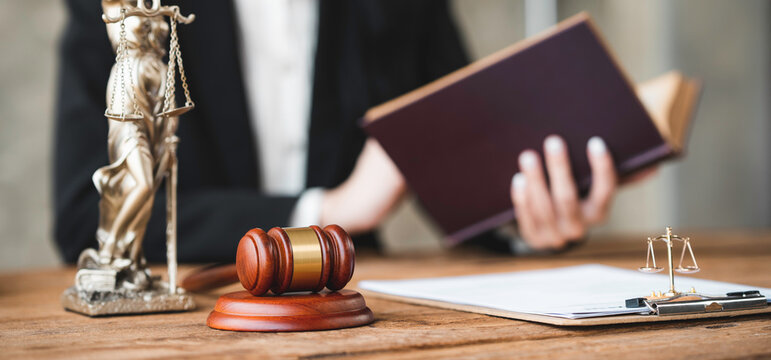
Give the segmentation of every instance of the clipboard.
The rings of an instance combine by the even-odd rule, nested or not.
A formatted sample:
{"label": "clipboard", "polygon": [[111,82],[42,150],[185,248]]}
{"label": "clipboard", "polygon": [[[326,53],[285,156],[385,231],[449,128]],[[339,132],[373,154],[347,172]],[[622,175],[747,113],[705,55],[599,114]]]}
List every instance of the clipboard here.
{"label": "clipboard", "polygon": [[389,300],[418,305],[487,315],[517,320],[521,320],[560,326],[567,326],[576,327],[621,324],[644,323],[715,318],[732,317],[771,313],[771,306],[760,308],[744,310],[697,313],[665,316],[659,315],[618,315],[573,319],[503,310],[479,306],[450,303],[448,302],[386,294],[374,291],[362,290],[362,295]]}

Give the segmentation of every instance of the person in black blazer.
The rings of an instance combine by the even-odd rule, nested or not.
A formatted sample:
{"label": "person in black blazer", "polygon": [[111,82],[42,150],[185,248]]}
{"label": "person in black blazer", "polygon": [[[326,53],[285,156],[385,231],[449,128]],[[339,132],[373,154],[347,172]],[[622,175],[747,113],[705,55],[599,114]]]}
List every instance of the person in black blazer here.
{"label": "person in black blazer", "polygon": [[[233,261],[238,240],[249,228],[285,226],[297,200],[297,196],[266,196],[260,189],[255,140],[252,136],[239,57],[239,42],[234,7],[231,1],[180,1],[184,12],[199,14],[193,25],[179,27],[179,37],[195,108],[179,120],[179,233],[178,258],[183,262]],[[352,173],[367,138],[356,122],[368,108],[405,93],[467,64],[468,60],[446,2],[442,0],[403,1],[393,0],[319,0],[317,49],[315,57],[307,167],[307,187],[339,188]],[[54,168],[55,238],[64,260],[72,264],[84,248],[97,246],[94,234],[97,225],[99,196],[91,181],[92,171],[108,163],[106,148],[107,124],[103,116],[107,81],[114,57],[102,20],[99,2],[91,0],[67,0],[69,19],[61,42],[56,120]],[[163,261],[165,252],[165,198],[157,195],[144,244],[144,250],[148,261]],[[364,234],[356,243],[371,241],[372,236]],[[612,168],[604,177],[613,180]]]}

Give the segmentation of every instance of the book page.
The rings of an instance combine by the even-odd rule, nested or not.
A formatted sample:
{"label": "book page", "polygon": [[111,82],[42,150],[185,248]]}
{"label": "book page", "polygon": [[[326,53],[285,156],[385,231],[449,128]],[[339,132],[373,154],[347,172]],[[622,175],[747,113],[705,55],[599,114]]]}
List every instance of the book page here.
{"label": "book page", "polygon": [[[669,280],[667,275],[657,274],[653,275],[596,264],[543,270],[464,276],[402,280],[370,281],[361,281],[358,286],[362,289],[391,295],[440,301],[457,304],[485,307],[500,310],[574,319],[624,314],[647,313],[647,308],[625,308],[625,300],[650,295],[652,291],[664,291],[668,289]],[[706,280],[677,275],[675,283],[678,290],[688,290],[693,286],[699,294],[716,296],[735,291],[759,290],[764,295],[771,295],[771,290],[752,286]]]}
{"label": "book page", "polygon": [[676,140],[672,130],[672,110],[677,98],[679,86],[682,81],[682,75],[674,71],[672,71],[655,78],[639,84],[636,89],[638,96],[648,112],[663,137],[671,144]]}

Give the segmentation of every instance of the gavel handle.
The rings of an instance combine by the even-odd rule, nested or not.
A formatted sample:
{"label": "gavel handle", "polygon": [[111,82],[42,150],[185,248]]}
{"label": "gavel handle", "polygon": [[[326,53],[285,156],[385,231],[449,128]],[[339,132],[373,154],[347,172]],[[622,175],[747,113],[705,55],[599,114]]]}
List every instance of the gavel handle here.
{"label": "gavel handle", "polygon": [[194,272],[188,275],[182,280],[181,287],[191,292],[201,292],[221,287],[235,283],[239,281],[235,264],[217,264],[195,270]]}

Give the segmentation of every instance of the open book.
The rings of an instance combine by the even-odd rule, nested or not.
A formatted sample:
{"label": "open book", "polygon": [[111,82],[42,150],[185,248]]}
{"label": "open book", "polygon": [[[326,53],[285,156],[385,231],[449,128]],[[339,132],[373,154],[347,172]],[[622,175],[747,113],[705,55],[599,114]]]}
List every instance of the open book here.
{"label": "open book", "polygon": [[542,143],[547,135],[560,134],[568,145],[572,170],[581,193],[585,194],[591,185],[591,173],[586,153],[586,143],[593,135],[602,137],[613,156],[618,173],[622,178],[684,151],[690,121],[694,114],[699,94],[699,83],[676,72],[672,72],[645,83],[636,90],[613,57],[587,14],[578,14],[540,35],[515,44],[415,90],[369,110],[362,121],[365,131],[377,139],[398,167],[424,207],[445,233],[450,244],[456,243],[513,220],[514,214],[509,194],[512,177],[517,170],[517,156],[526,149],[542,150]]}

